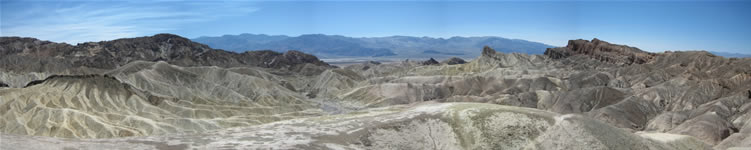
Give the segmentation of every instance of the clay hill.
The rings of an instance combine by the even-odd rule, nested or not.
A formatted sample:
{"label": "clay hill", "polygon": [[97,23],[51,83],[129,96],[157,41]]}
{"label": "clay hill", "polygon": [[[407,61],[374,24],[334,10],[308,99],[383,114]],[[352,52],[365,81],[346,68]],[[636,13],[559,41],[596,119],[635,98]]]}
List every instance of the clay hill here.
{"label": "clay hill", "polygon": [[751,59],[721,57],[702,51],[652,53],[624,45],[613,44],[599,40],[571,40],[566,47],[550,48],[542,55],[499,52],[488,46],[478,50],[482,55],[470,61],[460,59],[408,61],[393,63],[368,62],[341,67],[331,66],[311,55],[296,51],[281,53],[269,51],[256,51],[237,53],[212,48],[175,35],[159,34],[153,36],[71,45],[44,41],[31,38],[4,37],[0,39],[0,149],[225,149],[667,149],[748,149],[751,145]]}

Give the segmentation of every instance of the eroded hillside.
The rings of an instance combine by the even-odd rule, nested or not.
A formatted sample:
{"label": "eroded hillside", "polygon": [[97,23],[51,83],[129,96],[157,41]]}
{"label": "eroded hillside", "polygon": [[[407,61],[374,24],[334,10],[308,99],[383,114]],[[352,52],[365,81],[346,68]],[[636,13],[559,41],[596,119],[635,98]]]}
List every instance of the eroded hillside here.
{"label": "eroded hillside", "polygon": [[[160,34],[150,37],[110,41],[73,46],[23,38],[2,38],[0,61],[7,62],[0,69],[0,81],[8,87],[0,87],[0,111],[3,119],[0,127],[3,149],[73,148],[86,149],[102,146],[153,149],[169,148],[180,149],[250,148],[315,149],[353,148],[358,149],[712,149],[751,147],[751,59],[724,58],[705,52],[680,52],[648,53],[633,47],[613,44],[598,40],[573,40],[565,47],[548,49],[544,56],[498,52],[487,46],[480,57],[468,62],[458,59],[429,63],[410,61],[385,64],[371,62],[338,68],[323,63],[314,56],[292,51],[283,54],[268,51],[235,53],[212,49],[180,37]],[[48,147],[30,144],[36,142],[48,143]]]}

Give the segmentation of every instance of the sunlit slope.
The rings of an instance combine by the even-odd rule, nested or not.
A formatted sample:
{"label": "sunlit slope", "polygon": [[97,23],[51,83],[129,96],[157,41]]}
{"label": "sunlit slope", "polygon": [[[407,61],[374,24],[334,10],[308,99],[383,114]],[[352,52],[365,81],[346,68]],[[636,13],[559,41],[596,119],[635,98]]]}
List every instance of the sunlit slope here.
{"label": "sunlit slope", "polygon": [[226,148],[249,149],[643,149],[666,150],[689,149],[712,149],[709,145],[689,136],[660,133],[632,133],[580,115],[563,115],[534,109],[490,104],[464,103],[434,103],[432,104],[418,104],[414,106],[403,105],[364,110],[348,114],[288,120],[257,126],[217,130],[203,133],[186,135],[178,134],[132,138],[100,139],[76,139],[63,142],[59,139],[11,135],[1,135],[5,142],[2,146],[32,149],[64,147],[82,149],[105,146],[113,148],[142,149],[217,149]]}
{"label": "sunlit slope", "polygon": [[304,109],[300,106],[285,107],[267,107],[248,101],[246,105],[240,105],[213,100],[208,100],[197,102],[175,98],[156,96],[132,86],[122,83],[113,77],[97,75],[87,76],[54,76],[26,88],[0,90],[1,112],[3,121],[0,125],[3,133],[29,135],[38,135],[60,137],[96,138],[151,135],[180,132],[197,132],[236,126],[244,126],[298,117],[318,113],[317,111]]}

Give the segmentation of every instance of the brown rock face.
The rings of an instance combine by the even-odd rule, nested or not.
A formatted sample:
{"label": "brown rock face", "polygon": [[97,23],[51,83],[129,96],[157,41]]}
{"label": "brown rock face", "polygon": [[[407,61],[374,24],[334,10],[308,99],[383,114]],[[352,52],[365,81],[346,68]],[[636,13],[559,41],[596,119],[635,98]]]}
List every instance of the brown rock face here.
{"label": "brown rock face", "polygon": [[112,69],[137,60],[148,61],[162,61],[181,66],[208,66],[231,67],[241,67],[292,68],[297,65],[309,63],[318,66],[328,67],[329,65],[321,61],[317,57],[297,51],[289,51],[285,53],[281,53],[270,51],[253,51],[242,53],[237,53],[211,48],[205,45],[193,42],[186,38],[170,34],[159,34],[148,37],[128,38],[109,41],[81,43],[75,46],[63,43],[57,43],[30,38],[8,37],[0,37],[0,68],[15,72],[37,72],[63,70],[77,68]]}
{"label": "brown rock face", "polygon": [[655,55],[656,54],[643,51],[637,48],[624,45],[611,44],[596,38],[590,41],[580,39],[578,40],[569,40],[567,47],[552,48],[548,48],[544,54],[554,59],[558,59],[576,55],[585,55],[601,61],[617,64],[624,64],[628,65],[633,64],[642,64],[647,63],[654,59]]}
{"label": "brown rock face", "polygon": [[482,55],[485,56],[491,56],[495,55],[496,51],[488,46],[484,46],[483,48]]}

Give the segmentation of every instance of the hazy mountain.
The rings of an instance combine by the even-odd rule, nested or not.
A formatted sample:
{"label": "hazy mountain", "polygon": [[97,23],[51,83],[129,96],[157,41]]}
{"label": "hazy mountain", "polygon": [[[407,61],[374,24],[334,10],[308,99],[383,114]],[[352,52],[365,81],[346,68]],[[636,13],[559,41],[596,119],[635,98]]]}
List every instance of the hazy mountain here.
{"label": "hazy mountain", "polygon": [[518,52],[530,54],[542,54],[546,48],[551,48],[552,46],[539,43],[522,40],[497,37],[452,37],[447,39],[443,38],[400,36],[362,38],[357,38],[334,35],[310,34],[294,37],[279,35],[273,36],[262,34],[242,34],[238,35],[226,35],[218,37],[200,37],[193,40],[210,46],[216,48],[240,52],[250,50],[257,50],[268,49],[277,51],[298,50],[318,56],[328,58],[335,57],[358,56],[368,56],[379,57],[384,56],[410,58],[413,57],[431,57],[446,58],[459,55],[460,57],[469,58],[479,56],[479,52],[475,51],[486,45],[493,47],[502,52]]}
{"label": "hazy mountain", "polygon": [[720,56],[731,58],[744,58],[751,57],[751,54],[734,53],[726,52],[709,51],[710,53]]}

